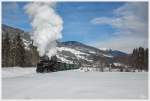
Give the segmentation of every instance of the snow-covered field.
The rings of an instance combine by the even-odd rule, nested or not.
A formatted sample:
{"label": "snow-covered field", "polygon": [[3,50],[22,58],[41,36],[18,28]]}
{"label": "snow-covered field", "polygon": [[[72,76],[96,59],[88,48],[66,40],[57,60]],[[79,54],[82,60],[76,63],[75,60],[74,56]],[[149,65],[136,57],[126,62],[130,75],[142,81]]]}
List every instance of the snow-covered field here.
{"label": "snow-covered field", "polygon": [[116,72],[82,72],[79,70],[60,71],[60,72],[49,73],[39,74],[35,73],[35,68],[2,68],[2,98],[6,99],[13,98],[23,98],[27,99],[40,98],[127,98],[125,99],[132,98],[138,98],[142,99],[144,98],[148,98],[148,73],[146,72],[122,72],[124,73]]}

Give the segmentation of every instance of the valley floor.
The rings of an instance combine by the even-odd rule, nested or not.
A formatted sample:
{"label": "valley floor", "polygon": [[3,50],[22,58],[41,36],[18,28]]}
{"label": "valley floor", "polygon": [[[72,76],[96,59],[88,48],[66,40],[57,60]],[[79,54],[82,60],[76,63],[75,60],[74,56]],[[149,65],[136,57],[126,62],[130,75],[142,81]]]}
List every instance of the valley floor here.
{"label": "valley floor", "polygon": [[127,98],[138,99],[138,98],[143,99],[148,98],[148,73],[146,72],[83,72],[79,70],[74,70],[62,71],[51,73],[38,74],[35,72],[35,68],[2,68],[2,97],[3,99],[20,98],[30,99],[47,98],[115,98],[119,99],[122,98],[129,99]]}

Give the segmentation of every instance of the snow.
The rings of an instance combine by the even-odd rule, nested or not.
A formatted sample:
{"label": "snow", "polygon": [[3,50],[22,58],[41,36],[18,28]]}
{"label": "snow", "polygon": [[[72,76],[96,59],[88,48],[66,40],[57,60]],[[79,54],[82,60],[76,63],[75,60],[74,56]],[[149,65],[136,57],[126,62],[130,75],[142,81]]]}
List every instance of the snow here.
{"label": "snow", "polygon": [[30,50],[29,46],[31,43],[32,42],[25,40],[23,37],[23,41],[25,45],[25,49]]}
{"label": "snow", "polygon": [[89,53],[94,54],[95,54],[97,53],[93,51],[89,51]]}
{"label": "snow", "polygon": [[57,47],[58,51],[64,51],[62,50],[67,51],[68,51],[75,55],[77,58],[85,59],[84,56],[81,55],[89,55],[87,54],[74,49],[66,47],[58,47],[58,49]]}
{"label": "snow", "polygon": [[99,48],[99,49],[104,51],[111,50],[110,48]]}
{"label": "snow", "polygon": [[71,64],[74,62],[66,59],[67,58],[61,57],[58,55],[56,55],[57,57],[58,58],[63,62]]}
{"label": "snow", "polygon": [[[85,66],[80,68],[79,70],[83,72],[88,72],[86,71],[90,72],[94,72],[101,71],[101,68],[96,68],[96,65],[92,67],[92,68],[88,66],[88,67]],[[104,67],[103,70],[105,72],[109,72],[109,67]],[[111,69],[111,72],[119,72],[119,69]]]}
{"label": "snow", "polygon": [[[88,59],[84,56],[82,55],[87,55],[85,56],[90,55],[85,53],[84,53],[80,51],[70,48],[66,47],[57,47],[58,51],[64,51],[62,50],[67,51],[68,51],[75,55],[78,59],[81,59],[92,62],[93,61]],[[58,58],[59,58],[63,61],[68,63],[72,63],[72,62],[64,58],[65,57],[58,56]],[[93,51],[88,51],[91,52]]]}
{"label": "snow", "polygon": [[3,78],[16,77],[25,75],[30,74],[36,73],[35,70],[36,68],[31,67],[33,68],[29,67],[31,68],[26,68],[12,67],[5,67],[7,68],[3,68],[2,71],[2,76]]}
{"label": "snow", "polygon": [[116,66],[123,66],[124,68],[125,65],[121,63],[112,63]]}
{"label": "snow", "polygon": [[143,99],[148,98],[148,73],[146,72],[82,72],[79,70],[74,70],[62,71],[50,73],[45,73],[41,74],[39,73],[35,73],[35,68],[2,68],[2,98],[16,98],[14,99],[21,98],[29,99],[38,98],[127,98],[138,98]]}
{"label": "snow", "polygon": [[111,58],[113,58],[113,56],[111,55],[103,54],[103,56]]}
{"label": "snow", "polygon": [[68,51],[72,53],[77,55],[82,54],[86,54],[84,53],[71,48],[65,47],[58,47],[56,48],[60,51],[64,51],[62,50],[67,51]]}

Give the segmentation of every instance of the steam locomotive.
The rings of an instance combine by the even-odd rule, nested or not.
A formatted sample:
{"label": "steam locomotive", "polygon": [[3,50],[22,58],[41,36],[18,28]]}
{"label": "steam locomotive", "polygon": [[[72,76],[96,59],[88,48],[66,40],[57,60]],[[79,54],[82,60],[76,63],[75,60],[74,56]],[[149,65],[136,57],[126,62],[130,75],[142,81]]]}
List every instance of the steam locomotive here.
{"label": "steam locomotive", "polygon": [[64,63],[60,61],[58,61],[56,56],[52,56],[50,60],[49,57],[45,55],[46,56],[40,57],[39,63],[38,61],[36,71],[38,73],[42,73],[53,72],[65,70],[73,69],[77,69],[79,67],[77,65],[73,64]]}

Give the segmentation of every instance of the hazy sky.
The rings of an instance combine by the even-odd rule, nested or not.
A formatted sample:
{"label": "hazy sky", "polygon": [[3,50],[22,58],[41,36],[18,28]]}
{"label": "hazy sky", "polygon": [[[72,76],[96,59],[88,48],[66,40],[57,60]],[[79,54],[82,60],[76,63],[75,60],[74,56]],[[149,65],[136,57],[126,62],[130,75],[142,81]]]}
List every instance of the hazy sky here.
{"label": "hazy sky", "polygon": [[[116,50],[120,50],[126,52],[131,52],[133,48],[140,47],[138,46],[148,47],[148,3],[146,2],[57,2],[55,9],[58,14],[62,17],[64,23],[63,26],[63,37],[61,41],[77,41],[82,42],[86,44],[100,48],[111,48]],[[26,13],[25,14],[24,6],[28,3],[26,2],[3,2],[2,5],[2,23],[5,24],[22,29],[26,31],[31,31],[32,29],[30,25],[30,22]]]}

